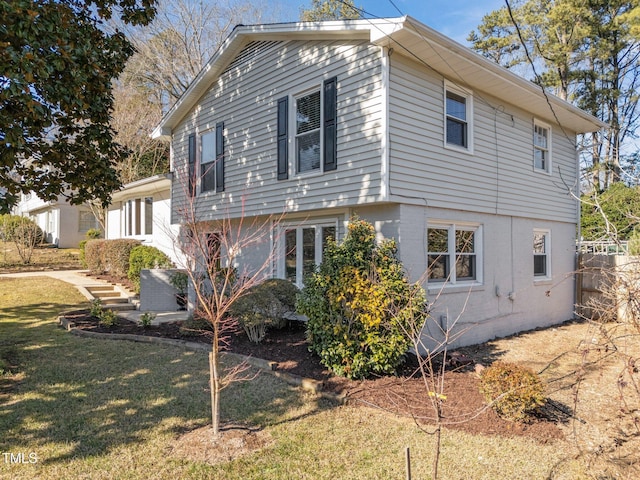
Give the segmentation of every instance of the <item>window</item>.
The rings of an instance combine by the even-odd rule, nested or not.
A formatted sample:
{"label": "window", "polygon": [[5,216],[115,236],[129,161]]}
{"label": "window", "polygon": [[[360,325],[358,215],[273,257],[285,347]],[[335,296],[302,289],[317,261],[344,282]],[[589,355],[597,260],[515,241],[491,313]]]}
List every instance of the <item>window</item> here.
{"label": "window", "polygon": [[336,230],[335,221],[319,224],[284,227],[282,240],[283,250],[280,255],[281,259],[279,271],[279,277],[287,279],[301,288],[306,277],[314,271],[315,266],[321,264],[323,252],[329,238],[336,239]]}
{"label": "window", "polygon": [[321,141],[320,128],[320,92],[319,90],[298,98],[297,97],[295,102],[296,106],[296,134],[295,139],[296,149],[297,171],[299,173],[309,172],[320,168]]}
{"label": "window", "polygon": [[289,118],[289,96],[280,98],[277,103],[277,180],[287,180],[289,173],[289,138],[292,138],[295,171],[298,175],[313,172],[325,172],[337,169],[337,76],[324,81],[322,86],[292,97],[292,116]]}
{"label": "window", "polygon": [[220,270],[221,266],[221,254],[222,244],[220,234],[216,232],[205,233],[206,248],[207,250],[206,268],[209,269]]}
{"label": "window", "polygon": [[461,89],[445,83],[445,147],[460,148],[468,151],[472,151],[472,96],[468,93]]}
{"label": "window", "polygon": [[433,225],[428,228],[427,246],[428,256],[428,281],[435,282],[448,282],[452,284],[463,282],[481,282],[480,272],[481,266],[478,258],[480,250],[480,226],[472,225],[442,224],[444,225]]}
{"label": "window", "polygon": [[200,176],[201,185],[200,187],[202,192],[215,191],[215,166],[216,156],[215,131],[210,131],[201,135],[200,139],[201,143],[200,148],[200,167],[201,171]]}
{"label": "window", "polygon": [[534,230],[533,235],[533,266],[534,276],[536,279],[545,278],[551,278],[550,263],[550,232],[547,230]]}
{"label": "window", "polygon": [[[79,223],[78,232],[81,233],[85,233],[91,229],[98,229],[100,228],[97,220],[93,212],[89,211],[79,211],[78,214]],[[51,227],[49,231],[54,231]],[[53,217],[50,221],[54,221]]]}
{"label": "window", "polygon": [[534,124],[534,137],[533,141],[534,147],[534,169],[550,173],[551,171],[551,149],[550,136],[551,130],[549,126],[536,121]]}
{"label": "window", "polygon": [[220,192],[224,190],[224,140],[223,131],[224,127],[223,123],[218,123],[215,129],[203,133],[200,137],[200,188],[201,192]]}
{"label": "window", "polygon": [[124,233],[125,236],[151,235],[153,232],[153,197],[138,198],[131,199],[123,203],[122,209],[123,211]]}

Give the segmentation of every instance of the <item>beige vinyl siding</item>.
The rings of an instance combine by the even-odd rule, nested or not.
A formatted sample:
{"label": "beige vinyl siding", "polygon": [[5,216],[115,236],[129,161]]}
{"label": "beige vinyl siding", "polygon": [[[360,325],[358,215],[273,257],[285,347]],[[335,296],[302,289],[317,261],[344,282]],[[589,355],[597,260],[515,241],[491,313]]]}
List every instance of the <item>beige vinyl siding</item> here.
{"label": "beige vinyl siding", "polygon": [[[380,49],[360,40],[349,43],[325,41],[321,42],[284,41],[270,43],[257,50],[250,60],[227,69],[203,97],[196,107],[174,131],[173,149],[176,184],[180,182],[179,170],[187,163],[188,136],[214,127],[217,122],[224,121],[225,145],[225,192],[198,194],[199,214],[203,220],[223,215],[240,216],[244,202],[244,214],[278,214],[284,211],[304,211],[332,206],[350,206],[380,199],[380,135],[382,109],[380,92],[381,86]],[[276,127],[277,100],[283,96],[294,95],[312,87],[321,87],[323,80],[338,76],[338,137],[337,141],[338,169],[328,173],[297,176],[293,168],[294,161],[293,138],[289,135],[289,180],[278,181],[276,174]],[[183,187],[177,184],[174,188],[174,201],[180,206]],[[290,97],[289,109],[295,108]]]}
{"label": "beige vinyl siding", "polygon": [[401,56],[392,56],[390,71],[389,117],[390,147],[390,194],[392,200],[402,201],[410,197],[412,202],[435,207],[573,222],[577,221],[576,204],[567,191],[567,186],[573,185],[576,177],[575,152],[572,142],[575,135],[569,131],[567,138],[560,128],[548,119],[540,119],[552,125],[552,176],[533,170],[533,116],[482,92],[473,92],[473,155],[444,147],[444,78],[426,67]]}

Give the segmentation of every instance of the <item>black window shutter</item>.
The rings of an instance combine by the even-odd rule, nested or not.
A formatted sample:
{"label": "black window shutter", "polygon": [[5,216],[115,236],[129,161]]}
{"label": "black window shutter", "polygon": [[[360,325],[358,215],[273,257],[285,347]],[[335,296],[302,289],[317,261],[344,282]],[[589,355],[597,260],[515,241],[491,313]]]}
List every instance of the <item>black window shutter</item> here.
{"label": "black window shutter", "polygon": [[224,191],[224,165],[225,161],[224,130],[224,122],[219,122],[216,126],[216,161],[215,165],[216,177],[216,191],[220,192]]}
{"label": "black window shutter", "polygon": [[278,100],[277,107],[277,176],[278,180],[283,180],[288,179],[288,97],[283,97]]}
{"label": "black window shutter", "polygon": [[192,197],[195,195],[195,170],[196,148],[196,138],[195,134],[191,134],[188,138],[188,195]]}
{"label": "black window shutter", "polygon": [[337,76],[324,81],[324,124],[323,128],[324,138],[323,166],[324,171],[329,171],[337,169]]}

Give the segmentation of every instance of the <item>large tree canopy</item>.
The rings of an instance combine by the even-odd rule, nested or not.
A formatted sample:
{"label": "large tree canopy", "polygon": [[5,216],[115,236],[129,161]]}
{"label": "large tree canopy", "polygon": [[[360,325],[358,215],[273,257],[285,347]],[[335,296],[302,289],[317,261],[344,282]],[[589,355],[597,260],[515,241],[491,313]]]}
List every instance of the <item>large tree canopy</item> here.
{"label": "large tree canopy", "polygon": [[511,0],[508,5],[486,15],[478,29],[470,34],[468,38],[478,52],[507,67],[535,70],[534,81],[605,121],[610,127],[587,138],[582,148],[588,179],[595,190],[603,190],[613,183],[624,180],[623,163],[630,161],[625,156],[633,153],[633,147],[630,141],[634,139],[640,119],[638,88],[640,83],[640,30],[638,24],[640,0]]}
{"label": "large tree canopy", "polygon": [[115,142],[110,122],[113,105],[112,80],[123,71],[126,62],[134,48],[120,31],[108,32],[102,21],[117,16],[124,22],[134,25],[146,25],[155,15],[155,0],[0,0],[0,144],[0,210],[7,210],[22,192],[34,191],[43,200],[54,200],[60,193],[76,204],[97,198],[106,205],[112,191],[121,185],[113,165],[127,154],[126,150]]}

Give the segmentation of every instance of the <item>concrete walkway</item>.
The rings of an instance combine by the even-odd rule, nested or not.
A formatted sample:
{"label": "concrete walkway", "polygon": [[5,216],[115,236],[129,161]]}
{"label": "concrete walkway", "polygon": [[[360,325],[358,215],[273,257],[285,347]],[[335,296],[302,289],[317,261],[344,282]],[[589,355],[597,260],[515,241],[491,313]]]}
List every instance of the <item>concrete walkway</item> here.
{"label": "concrete walkway", "polygon": [[[90,292],[97,290],[95,287],[105,287],[113,285],[106,281],[87,276],[88,271],[82,270],[70,270],[68,271],[47,271],[0,274],[0,278],[48,277],[63,281],[75,286],[88,300],[93,300],[97,297]],[[184,311],[151,311],[155,316],[152,324],[183,320],[188,319],[188,312]],[[122,310],[118,309],[118,315],[131,320],[137,322],[144,313],[136,309],[128,310]],[[115,287],[125,298],[131,296],[125,289],[115,286]],[[110,307],[105,304],[105,309]]]}

